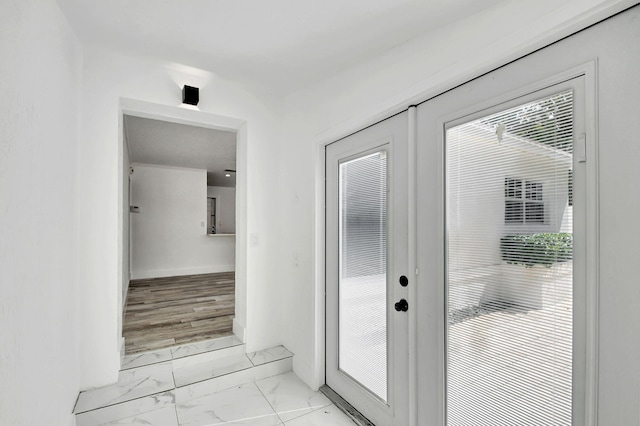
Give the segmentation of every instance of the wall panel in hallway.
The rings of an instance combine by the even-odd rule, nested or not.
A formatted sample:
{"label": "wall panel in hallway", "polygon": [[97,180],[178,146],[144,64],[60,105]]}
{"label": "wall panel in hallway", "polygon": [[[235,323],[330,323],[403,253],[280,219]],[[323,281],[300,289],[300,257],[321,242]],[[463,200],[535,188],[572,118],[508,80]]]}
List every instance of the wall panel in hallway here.
{"label": "wall panel in hallway", "polygon": [[78,131],[80,112],[81,46],[54,0],[2,0],[0,7],[0,214],[0,340],[3,347],[0,356],[0,425],[70,425],[73,419],[71,413],[76,400],[82,373],[78,367],[81,338],[78,334],[79,295],[81,291],[77,277],[77,209],[82,205],[77,201]]}

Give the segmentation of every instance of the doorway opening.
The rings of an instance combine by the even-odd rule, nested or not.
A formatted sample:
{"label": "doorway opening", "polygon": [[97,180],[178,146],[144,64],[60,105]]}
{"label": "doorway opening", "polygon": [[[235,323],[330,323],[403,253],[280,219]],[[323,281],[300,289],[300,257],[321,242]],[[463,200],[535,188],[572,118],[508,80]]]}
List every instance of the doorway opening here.
{"label": "doorway opening", "polygon": [[236,233],[243,235],[247,220],[240,210],[246,195],[246,179],[236,179],[237,169],[244,170],[245,158],[238,158],[237,153],[244,152],[240,146],[245,143],[244,122],[201,112],[134,101],[122,100],[121,129],[122,156],[121,215],[121,265],[122,279],[120,311],[121,351],[123,355],[202,341],[235,334],[244,342],[244,319],[235,315],[245,311],[245,293],[246,246],[236,243]]}

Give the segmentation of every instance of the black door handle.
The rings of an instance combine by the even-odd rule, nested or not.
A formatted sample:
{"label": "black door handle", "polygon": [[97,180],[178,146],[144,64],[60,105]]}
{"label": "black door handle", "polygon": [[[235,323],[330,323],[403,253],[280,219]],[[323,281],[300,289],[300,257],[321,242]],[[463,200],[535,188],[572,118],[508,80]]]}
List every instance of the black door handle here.
{"label": "black door handle", "polygon": [[408,303],[405,299],[401,299],[399,302],[395,303],[395,310],[398,311],[406,312],[408,309]]}

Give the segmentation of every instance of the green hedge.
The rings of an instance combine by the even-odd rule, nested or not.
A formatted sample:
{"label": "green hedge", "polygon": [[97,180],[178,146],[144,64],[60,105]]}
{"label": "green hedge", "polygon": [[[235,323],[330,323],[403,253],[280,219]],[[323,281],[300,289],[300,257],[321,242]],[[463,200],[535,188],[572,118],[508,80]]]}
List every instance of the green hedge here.
{"label": "green hedge", "polygon": [[566,233],[538,233],[540,234],[520,235],[511,235],[502,237],[500,245],[503,260],[510,264],[520,264],[530,268],[536,265],[543,265],[550,267],[555,263],[568,261],[572,259],[572,234]]}

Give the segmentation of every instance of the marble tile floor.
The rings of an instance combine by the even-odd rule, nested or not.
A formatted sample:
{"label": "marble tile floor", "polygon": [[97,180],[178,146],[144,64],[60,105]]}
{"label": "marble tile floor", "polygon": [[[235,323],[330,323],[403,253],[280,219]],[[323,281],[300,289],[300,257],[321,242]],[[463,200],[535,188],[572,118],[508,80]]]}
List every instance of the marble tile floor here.
{"label": "marble tile floor", "polygon": [[323,395],[310,389],[292,373],[292,354],[282,346],[248,354],[244,354],[244,345],[235,336],[175,347],[125,357],[117,384],[80,393],[75,409],[77,426],[116,425],[216,425],[220,424],[251,425],[351,425],[355,424]]}

